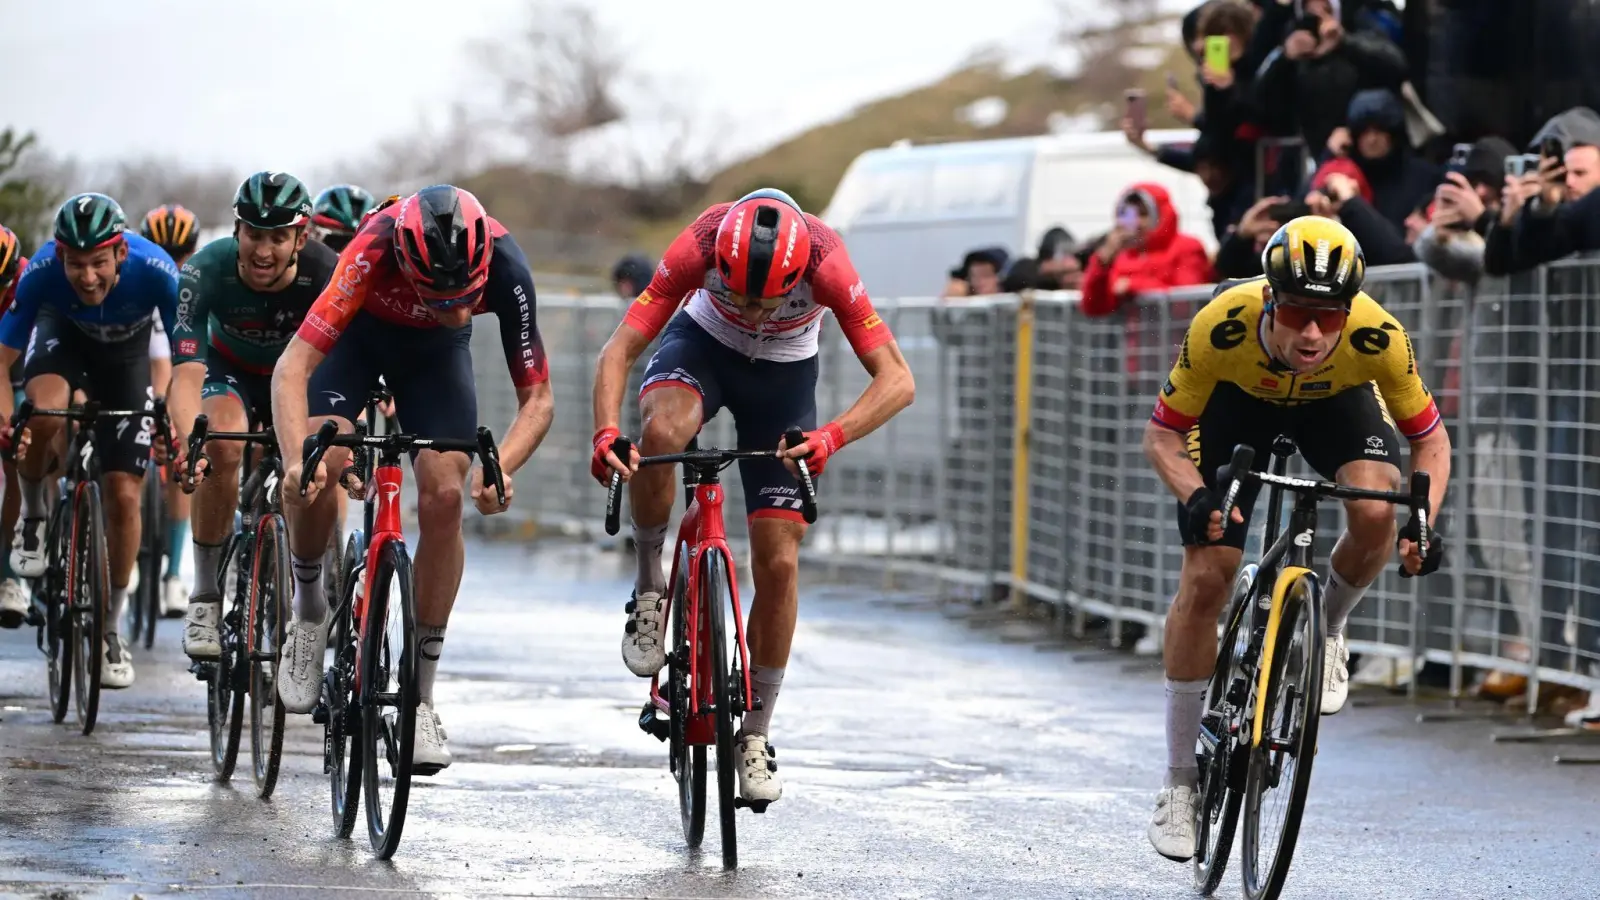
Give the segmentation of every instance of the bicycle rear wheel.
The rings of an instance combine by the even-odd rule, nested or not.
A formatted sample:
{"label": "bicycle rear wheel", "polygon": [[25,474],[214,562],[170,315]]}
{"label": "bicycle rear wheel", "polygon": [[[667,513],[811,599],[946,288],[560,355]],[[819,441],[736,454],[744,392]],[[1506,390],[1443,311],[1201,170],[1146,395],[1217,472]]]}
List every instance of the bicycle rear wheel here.
{"label": "bicycle rear wheel", "polygon": [[1247,624],[1257,568],[1254,564],[1243,567],[1236,579],[1224,622],[1228,623],[1220,639],[1217,658],[1207,693],[1197,751],[1200,774],[1196,812],[1196,854],[1193,861],[1195,888],[1204,896],[1212,895],[1222,880],[1237,830],[1242,794],[1235,786],[1238,766],[1247,765],[1247,757],[1236,752],[1245,718],[1241,710],[1249,695],[1248,646],[1251,634]]}
{"label": "bicycle rear wheel", "polygon": [[679,544],[675,578],[670,595],[671,650],[667,664],[667,696],[669,708],[669,749],[672,772],[678,783],[682,828],[689,848],[698,848],[702,843],[705,823],[707,760],[706,744],[688,744],[688,726],[694,701],[690,686],[690,653],[687,621],[690,556],[688,544]]}
{"label": "bicycle rear wheel", "polygon": [[68,592],[67,569],[71,535],[65,530],[70,526],[70,506],[65,502],[56,502],[46,535],[48,560],[46,575],[40,582],[46,609],[44,632],[50,705],[53,721],[59,723],[65,719],[70,702],[74,665],[75,627],[76,617],[72,611],[72,599]]}
{"label": "bicycle rear wheel", "polygon": [[231,575],[234,585],[232,605],[219,622],[220,652],[211,677],[207,684],[210,745],[215,778],[219,782],[229,781],[234,770],[241,736],[245,693],[248,685],[247,658],[248,577],[240,574],[248,566],[249,543],[236,533],[229,541],[224,558],[224,570],[219,576],[219,584],[227,585]]}
{"label": "bicycle rear wheel", "polygon": [[84,735],[92,734],[97,718],[105,651],[106,607],[109,591],[104,522],[98,485],[92,481],[79,484],[74,499],[70,564],[73,575],[70,602],[75,625],[74,676],[78,718]]}
{"label": "bicycle rear wheel", "polygon": [[[1287,587],[1276,634],[1267,636],[1274,644],[1261,712],[1262,742],[1252,750],[1244,795],[1244,841],[1241,854],[1245,896],[1251,900],[1276,900],[1284,885],[1295,848],[1309,786],[1319,726],[1324,654],[1324,627],[1320,606],[1320,593],[1313,576],[1302,575]],[[1268,798],[1281,814],[1263,814],[1263,800]]]}
{"label": "bicycle rear wheel", "polygon": [[329,775],[331,808],[336,836],[349,838],[357,818],[360,793],[363,783],[360,717],[353,696],[357,650],[353,613],[357,581],[353,576],[364,555],[365,545],[361,532],[349,536],[338,582],[343,590],[335,596],[340,601],[332,610],[329,647],[335,652],[333,666],[325,672],[322,691],[327,713],[325,728],[325,773]]}
{"label": "bicycle rear wheel", "polygon": [[290,555],[283,516],[275,513],[262,517],[257,526],[250,591],[251,624],[248,657],[250,662],[251,746],[254,779],[259,797],[267,800],[275,788],[282,754],[285,711],[276,694],[279,654],[285,635],[285,612],[291,589]]}
{"label": "bicycle rear wheel", "polygon": [[392,539],[382,546],[376,571],[369,573],[368,581],[372,588],[361,639],[361,696],[364,793],[370,842],[379,859],[390,859],[398,847],[406,814],[413,769],[413,753],[418,700],[415,677],[415,616],[411,565],[402,542]]}
{"label": "bicycle rear wheel", "polygon": [[731,604],[730,565],[719,550],[704,554],[700,585],[701,616],[706,628],[701,637],[702,670],[709,683],[714,705],[717,769],[723,864],[728,871],[737,868],[738,859],[735,814],[738,791],[736,746],[729,658],[725,625],[726,610]]}

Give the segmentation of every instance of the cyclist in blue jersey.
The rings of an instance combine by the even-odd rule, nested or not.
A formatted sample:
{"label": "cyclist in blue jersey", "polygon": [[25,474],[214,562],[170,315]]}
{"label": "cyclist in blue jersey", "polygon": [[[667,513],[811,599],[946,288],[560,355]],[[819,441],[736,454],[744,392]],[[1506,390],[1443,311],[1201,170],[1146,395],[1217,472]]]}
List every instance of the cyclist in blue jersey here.
{"label": "cyclist in blue jersey", "polygon": [[[13,305],[0,320],[0,369],[10,366],[26,348],[23,383],[26,396],[41,408],[65,408],[78,388],[109,409],[148,409],[152,394],[148,351],[153,312],[158,314],[169,334],[175,330],[179,272],[167,252],[139,235],[125,233],[125,215],[115,201],[102,194],[88,193],[69,198],[54,218],[54,239],[42,245],[19,280]],[[96,423],[96,443],[104,479],[111,595],[101,679],[105,688],[123,688],[132,684],[135,676],[121,626],[140,539],[140,494],[151,451],[152,418],[144,415],[139,421],[104,419]],[[60,419],[40,418],[29,423],[30,436],[18,466],[22,510],[9,561],[21,577],[38,578],[45,571],[45,480],[56,477],[61,451],[51,449],[63,427]],[[0,390],[0,414],[9,422],[15,398]],[[11,440],[7,423],[0,438]]]}

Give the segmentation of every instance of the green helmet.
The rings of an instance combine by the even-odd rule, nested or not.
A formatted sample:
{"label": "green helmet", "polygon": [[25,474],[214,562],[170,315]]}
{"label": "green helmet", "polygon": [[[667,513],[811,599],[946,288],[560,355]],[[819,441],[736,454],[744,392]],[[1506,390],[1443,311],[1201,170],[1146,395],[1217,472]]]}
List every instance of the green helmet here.
{"label": "green helmet", "polygon": [[125,215],[120,206],[111,197],[98,193],[81,193],[67,200],[59,209],[54,220],[54,237],[58,245],[81,251],[87,251],[121,239],[125,230]]}
{"label": "green helmet", "polygon": [[237,220],[260,229],[276,229],[303,225],[312,215],[312,206],[309,193],[298,179],[286,173],[266,171],[254,174],[243,182],[236,193],[233,208]]}
{"label": "green helmet", "polygon": [[315,225],[332,233],[353,234],[358,228],[365,214],[376,206],[376,200],[368,191],[353,185],[341,184],[326,188],[318,194],[313,204],[312,220]]}

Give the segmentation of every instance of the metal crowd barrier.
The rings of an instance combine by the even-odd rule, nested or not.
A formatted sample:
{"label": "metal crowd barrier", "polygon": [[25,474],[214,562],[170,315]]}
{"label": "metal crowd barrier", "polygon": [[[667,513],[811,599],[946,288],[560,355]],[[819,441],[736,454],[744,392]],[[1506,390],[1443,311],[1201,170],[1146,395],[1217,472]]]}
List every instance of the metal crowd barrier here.
{"label": "metal crowd barrier", "polygon": [[[1072,292],[950,300],[875,300],[917,376],[917,402],[888,425],[833,459],[819,486],[823,516],[806,539],[807,570],[989,601],[1049,605],[1075,635],[1103,626],[1113,644],[1160,631],[1182,561],[1172,499],[1142,456],[1141,434],[1190,317],[1210,298],[1210,285],[1144,297],[1110,317],[1085,318]],[[1455,448],[1449,495],[1436,520],[1447,539],[1446,564],[1433,578],[1400,580],[1390,567],[1368,593],[1348,628],[1353,652],[1392,659],[1397,671],[1429,663],[1447,666],[1459,691],[1465,666],[1511,670],[1529,676],[1531,705],[1541,680],[1600,690],[1600,311],[1600,263],[1573,259],[1509,281],[1487,281],[1472,289],[1442,281],[1419,265],[1373,269],[1367,288],[1412,334],[1420,367],[1444,414]],[[596,356],[624,312],[623,303],[610,297],[540,297],[538,322],[550,360],[556,424],[518,483],[517,509],[507,516],[521,532],[599,537],[601,493],[587,475],[591,435],[590,390]],[[836,326],[823,333],[818,401],[823,419],[843,411],[868,381]],[[516,407],[493,326],[474,333],[480,418],[507,423]],[[648,352],[636,368],[624,415],[624,431],[637,435],[636,389]],[[703,444],[733,441],[725,412],[709,422]],[[1333,505],[1317,558],[1327,560],[1343,512]],[[743,503],[738,478],[729,472],[730,510]],[[727,524],[742,538],[743,517],[730,515]]]}

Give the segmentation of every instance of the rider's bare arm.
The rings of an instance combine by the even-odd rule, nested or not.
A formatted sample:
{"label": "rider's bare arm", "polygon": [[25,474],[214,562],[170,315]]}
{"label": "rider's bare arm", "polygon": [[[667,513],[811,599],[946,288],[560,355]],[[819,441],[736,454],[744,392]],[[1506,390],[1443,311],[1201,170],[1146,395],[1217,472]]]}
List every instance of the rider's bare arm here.
{"label": "rider's bare arm", "polygon": [[896,342],[890,341],[860,356],[860,361],[872,379],[859,398],[841,415],[835,419],[848,441],[855,441],[877,429],[914,401],[915,387],[913,375]]}
{"label": "rider's bare arm", "polygon": [[630,370],[653,338],[624,320],[616,329],[602,349],[597,361],[592,399],[594,431],[619,426],[621,408]]}
{"label": "rider's bare arm", "polygon": [[1410,441],[1410,467],[1412,472],[1423,471],[1430,475],[1430,509],[1437,511],[1444,500],[1451,470],[1451,459],[1452,447],[1448,432],[1444,427],[1437,427],[1427,434]]}
{"label": "rider's bare arm", "polygon": [[298,486],[301,466],[300,450],[307,434],[308,409],[307,390],[311,374],[326,355],[297,335],[293,338],[275,366],[272,381],[272,404],[275,429],[279,446],[283,453],[286,470],[285,487]]}
{"label": "rider's bare arm", "polygon": [[553,420],[553,396],[548,381],[516,386],[518,408],[515,418],[497,442],[502,466],[506,473],[514,473],[524,465],[546,436]]}
{"label": "rider's bare arm", "polygon": [[168,395],[168,402],[172,423],[177,435],[177,443],[180,448],[185,447],[195,418],[202,410],[202,391],[207,369],[202,360],[189,360],[173,367],[171,390]]}
{"label": "rider's bare arm", "polygon": [[1200,471],[1189,454],[1186,435],[1151,420],[1145,427],[1142,444],[1146,456],[1167,488],[1181,502],[1187,502],[1194,492],[1204,486]]}

